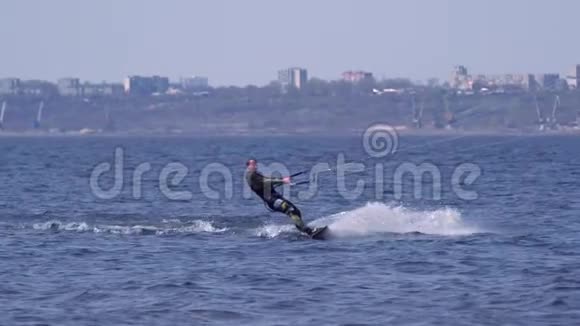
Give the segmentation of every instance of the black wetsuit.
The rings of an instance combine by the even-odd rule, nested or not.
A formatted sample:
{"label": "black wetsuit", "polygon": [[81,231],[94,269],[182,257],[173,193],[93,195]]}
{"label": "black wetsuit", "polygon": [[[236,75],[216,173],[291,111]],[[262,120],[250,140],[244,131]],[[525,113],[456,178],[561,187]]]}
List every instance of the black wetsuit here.
{"label": "black wetsuit", "polygon": [[306,233],[310,233],[311,229],[305,226],[302,219],[300,210],[291,202],[285,198],[275,190],[275,187],[285,184],[284,183],[283,179],[279,178],[266,177],[256,171],[247,170],[245,176],[247,182],[250,187],[266,204],[271,210],[283,213],[287,215],[292,219],[299,230]]}

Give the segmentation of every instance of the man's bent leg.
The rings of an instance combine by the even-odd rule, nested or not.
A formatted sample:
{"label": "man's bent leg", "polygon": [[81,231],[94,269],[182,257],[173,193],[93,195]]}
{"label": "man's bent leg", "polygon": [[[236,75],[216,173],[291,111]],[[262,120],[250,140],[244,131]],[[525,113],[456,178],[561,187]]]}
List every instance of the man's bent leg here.
{"label": "man's bent leg", "polygon": [[302,215],[297,207],[288,200],[280,198],[275,201],[274,208],[280,208],[279,211],[289,216],[292,220],[297,229],[308,234],[312,233],[312,229],[306,226],[302,220]]}
{"label": "man's bent leg", "polygon": [[297,229],[308,234],[312,233],[312,229],[305,225],[302,219],[300,210],[292,203],[288,200],[282,199],[282,203],[280,205],[282,212],[289,216],[293,221]]}

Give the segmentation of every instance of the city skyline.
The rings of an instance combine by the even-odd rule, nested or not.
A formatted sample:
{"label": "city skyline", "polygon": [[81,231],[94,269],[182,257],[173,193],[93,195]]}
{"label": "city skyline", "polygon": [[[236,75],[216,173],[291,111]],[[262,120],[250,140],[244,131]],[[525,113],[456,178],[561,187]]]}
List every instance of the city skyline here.
{"label": "city skyline", "polygon": [[[24,80],[18,77],[6,78],[0,78],[0,95],[37,95],[50,93],[50,87],[56,87],[61,96],[78,96],[119,95],[123,93],[145,95],[159,94],[178,95],[184,91],[205,92],[208,88],[233,87],[241,87],[234,85],[211,85],[207,76],[193,76],[182,78],[177,81],[166,76],[154,75],[131,75],[125,77],[121,82],[117,81],[109,82],[105,81],[97,82],[81,79],[77,77],[68,77],[60,78],[55,81],[43,80]],[[505,72],[501,74],[470,73],[469,68],[462,65],[453,66],[451,77],[447,80],[414,81],[409,79],[377,79],[372,72],[364,71],[344,71],[339,79],[328,80],[318,79],[326,82],[341,81],[354,84],[364,81],[376,83],[385,82],[393,82],[416,86],[441,87],[457,90],[459,93],[464,92],[480,91],[487,92],[491,89],[502,92],[507,88],[531,91],[544,90],[555,91],[576,90],[580,82],[580,64],[576,64],[568,73],[542,73],[538,74],[526,73],[522,74]],[[276,83],[286,90],[290,87],[300,89],[309,84],[308,69],[300,67],[289,67],[278,71],[277,78],[271,81],[269,85],[261,85],[267,87],[272,83]],[[386,92],[404,92],[405,88],[397,89],[390,88],[382,90],[373,88],[372,93],[379,94]]]}
{"label": "city skyline", "polygon": [[264,85],[276,79],[276,71],[284,67],[297,66],[307,68],[310,76],[330,80],[339,79],[342,72],[349,70],[371,71],[377,78],[408,78],[414,81],[434,77],[448,81],[450,68],[463,63],[473,71],[491,73],[534,73],[553,72],[565,74],[578,62],[580,45],[571,41],[575,38],[572,22],[580,4],[571,0],[534,2],[516,0],[505,3],[495,0],[484,3],[473,1],[367,1],[363,3],[322,1],[314,3],[296,0],[293,4],[252,1],[242,3],[219,1],[209,3],[182,1],[101,1],[97,3],[80,3],[70,0],[57,0],[49,3],[29,1],[4,3],[0,18],[0,36],[3,40],[3,58],[0,62],[0,77],[51,80],[73,76],[83,80],[117,82],[130,75],[162,75],[174,80],[191,75],[208,76],[214,86],[235,85]]}

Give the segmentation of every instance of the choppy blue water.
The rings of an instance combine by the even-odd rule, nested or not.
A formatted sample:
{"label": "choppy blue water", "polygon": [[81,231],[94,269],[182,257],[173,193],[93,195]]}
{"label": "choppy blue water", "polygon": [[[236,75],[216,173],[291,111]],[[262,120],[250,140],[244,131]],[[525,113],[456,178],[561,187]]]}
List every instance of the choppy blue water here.
{"label": "choppy blue water", "polygon": [[[369,159],[358,138],[301,138],[297,137],[251,138],[0,138],[0,325],[442,325],[573,325],[580,321],[580,137],[409,137],[401,137],[398,152],[383,159]],[[325,162],[335,168],[340,152],[348,162],[365,163],[364,170],[336,178],[334,171],[319,174],[317,194],[297,199],[297,194],[307,186],[292,187],[291,196],[311,225],[330,224],[331,240],[315,241],[300,235],[285,216],[268,212],[255,197],[244,196],[242,184],[244,161],[251,155],[265,164],[285,163],[293,173]],[[89,185],[90,173],[102,162],[113,162],[116,147],[124,148],[123,191],[112,199],[99,199]],[[406,163],[430,163],[441,171],[441,199],[432,191],[433,177],[423,179],[418,197],[412,178],[395,179],[397,168]],[[477,194],[477,199],[462,199],[454,189],[453,173],[463,162],[477,165],[482,173],[473,183],[458,181],[463,188]],[[213,172],[206,183],[221,199],[210,199],[199,180],[204,167],[230,168],[233,185],[231,195],[220,189],[229,178]],[[168,163],[180,163],[188,169],[185,179],[162,190],[159,179]],[[143,163],[151,163],[136,194],[133,179],[136,167]],[[345,199],[342,182],[352,191],[358,181],[366,182],[362,194]],[[112,170],[98,180],[104,190],[113,185]],[[163,192],[181,192],[174,201]]]}

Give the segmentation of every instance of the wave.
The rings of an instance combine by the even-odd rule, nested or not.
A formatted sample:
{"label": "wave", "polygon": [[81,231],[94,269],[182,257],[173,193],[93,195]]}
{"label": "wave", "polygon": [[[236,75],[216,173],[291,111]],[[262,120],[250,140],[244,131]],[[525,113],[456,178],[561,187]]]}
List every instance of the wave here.
{"label": "wave", "polygon": [[[396,204],[368,203],[363,206],[352,210],[316,219],[308,224],[312,227],[328,225],[330,238],[361,237],[383,234],[401,234],[416,233],[447,236],[462,236],[483,233],[477,227],[467,224],[458,210],[451,208],[444,208],[432,210],[416,210]],[[234,225],[218,227],[212,221],[196,219],[197,220],[182,221],[178,219],[164,219],[154,225],[135,225],[93,224],[85,222],[65,222],[58,220],[52,220],[45,222],[32,224],[33,229],[43,231],[58,231],[135,235],[164,235],[214,233],[222,233],[228,231],[238,234],[245,234],[265,238],[276,238],[286,235],[299,235],[298,231],[292,223],[276,224],[268,224],[257,227]]]}
{"label": "wave", "polygon": [[269,224],[263,226],[256,229],[256,234],[258,237],[269,238],[276,238],[282,234],[287,233],[298,232],[294,225],[285,225]]}
{"label": "wave", "polygon": [[350,211],[344,212],[316,220],[311,224],[316,225],[329,225],[330,234],[335,237],[364,236],[385,233],[397,233],[401,234],[410,233],[418,233],[436,235],[452,236],[457,235],[469,235],[482,232],[475,227],[467,225],[464,221],[460,212],[451,208],[445,208],[429,211],[417,211],[398,205],[390,205],[382,203],[368,203],[364,206]]}
{"label": "wave", "polygon": [[157,235],[180,234],[209,233],[221,233],[227,231],[227,228],[221,228],[214,226],[212,222],[201,220],[196,220],[180,225],[165,225],[161,226],[147,225],[91,225],[85,222],[64,222],[57,220],[51,220],[46,222],[32,224],[32,229],[43,231],[58,231],[81,232],[103,233],[133,235],[143,235],[152,234]]}

